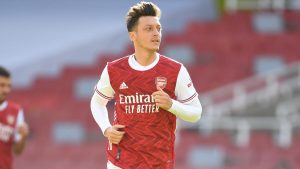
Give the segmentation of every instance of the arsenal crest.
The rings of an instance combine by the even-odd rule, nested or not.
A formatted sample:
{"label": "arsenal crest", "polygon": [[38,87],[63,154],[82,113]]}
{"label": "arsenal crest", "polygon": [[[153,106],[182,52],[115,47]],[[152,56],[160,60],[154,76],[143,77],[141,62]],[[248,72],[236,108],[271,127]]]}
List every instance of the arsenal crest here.
{"label": "arsenal crest", "polygon": [[155,82],[157,90],[159,86],[162,90],[163,89],[166,87],[167,83],[167,78],[163,77],[156,77]]}
{"label": "arsenal crest", "polygon": [[8,115],[7,118],[7,123],[11,125],[13,124],[15,120],[14,116],[10,115]]}

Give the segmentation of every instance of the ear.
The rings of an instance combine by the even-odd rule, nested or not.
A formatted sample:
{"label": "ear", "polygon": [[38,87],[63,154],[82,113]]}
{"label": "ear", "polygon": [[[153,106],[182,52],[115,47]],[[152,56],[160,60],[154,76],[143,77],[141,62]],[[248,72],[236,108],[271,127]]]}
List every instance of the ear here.
{"label": "ear", "polygon": [[129,37],[132,42],[134,42],[136,38],[136,34],[133,30],[132,32],[129,32]]}

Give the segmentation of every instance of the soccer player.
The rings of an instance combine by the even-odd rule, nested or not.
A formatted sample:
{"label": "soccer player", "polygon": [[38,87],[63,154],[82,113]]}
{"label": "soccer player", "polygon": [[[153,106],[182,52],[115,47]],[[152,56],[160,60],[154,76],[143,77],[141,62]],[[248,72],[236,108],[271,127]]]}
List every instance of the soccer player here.
{"label": "soccer player", "polygon": [[25,146],[26,140],[29,133],[28,125],[24,121],[24,115],[23,111],[20,106],[10,101],[7,101],[6,99],[11,90],[11,83],[10,74],[7,70],[0,66],[0,169],[12,169],[13,153],[17,155],[21,154]]}
{"label": "soccer player", "polygon": [[[107,153],[108,158],[107,169],[174,169],[174,148],[176,121],[177,117],[190,122],[195,122],[199,120],[201,116],[202,108],[195,89],[186,68],[180,63],[158,53],[160,45],[161,39],[160,9],[154,4],[150,2],[140,2],[129,9],[126,18],[127,27],[130,39],[133,43],[135,49],[135,53],[131,55],[123,57],[107,64],[95,88],[95,92],[91,100],[91,110],[95,120],[108,140]],[[108,101],[115,98],[115,108],[113,124],[110,123],[106,106]]]}

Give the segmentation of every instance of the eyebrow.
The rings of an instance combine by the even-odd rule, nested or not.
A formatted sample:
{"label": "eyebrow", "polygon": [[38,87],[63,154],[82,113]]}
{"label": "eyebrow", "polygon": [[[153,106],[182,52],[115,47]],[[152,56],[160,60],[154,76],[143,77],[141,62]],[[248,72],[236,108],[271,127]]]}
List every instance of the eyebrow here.
{"label": "eyebrow", "polygon": [[147,24],[146,26],[145,24],[145,28],[147,26],[160,26],[161,28],[161,24],[153,25]]}

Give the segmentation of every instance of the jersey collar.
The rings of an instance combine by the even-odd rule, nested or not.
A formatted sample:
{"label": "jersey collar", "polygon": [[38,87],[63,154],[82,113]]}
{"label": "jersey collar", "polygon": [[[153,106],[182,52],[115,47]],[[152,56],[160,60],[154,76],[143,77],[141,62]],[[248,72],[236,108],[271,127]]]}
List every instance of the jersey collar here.
{"label": "jersey collar", "polygon": [[0,111],[2,111],[6,108],[8,103],[6,102],[8,101],[4,101],[1,105],[0,103]]}
{"label": "jersey collar", "polygon": [[156,53],[156,57],[154,61],[150,64],[146,66],[144,66],[140,65],[136,60],[135,61],[134,54],[129,56],[129,57],[128,61],[131,68],[135,70],[141,71],[145,71],[150,69],[154,67],[158,62],[160,57],[160,54],[158,53]]}

